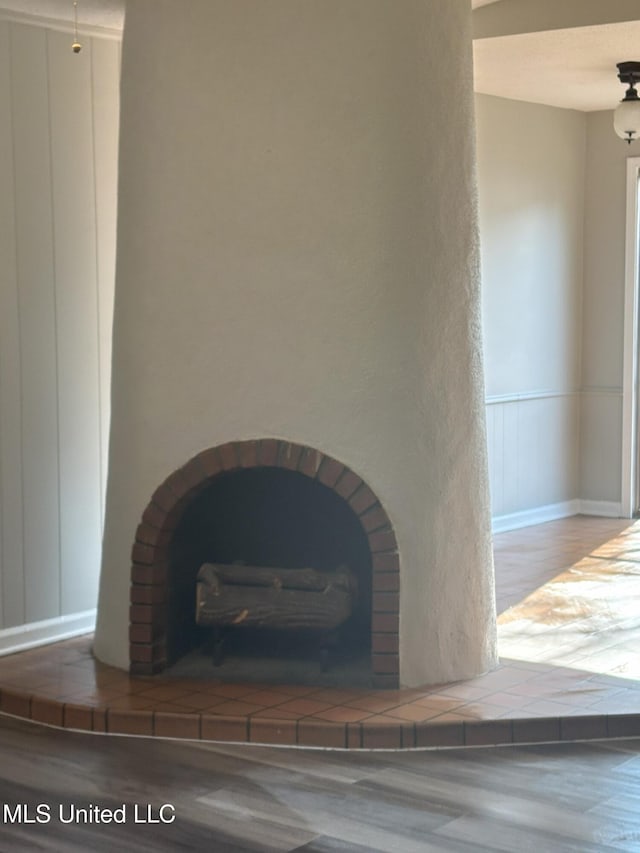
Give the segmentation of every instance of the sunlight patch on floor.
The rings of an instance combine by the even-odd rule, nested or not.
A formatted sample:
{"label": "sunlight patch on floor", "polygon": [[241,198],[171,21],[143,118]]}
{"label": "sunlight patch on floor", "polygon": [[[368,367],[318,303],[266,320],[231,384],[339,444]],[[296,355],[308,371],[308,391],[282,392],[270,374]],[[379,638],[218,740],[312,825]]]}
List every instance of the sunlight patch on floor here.
{"label": "sunlight patch on floor", "polygon": [[[618,678],[640,680],[640,529],[636,523],[596,547],[585,556],[568,565],[558,574],[502,613],[498,619],[498,643],[501,657],[563,667],[578,668],[582,671],[610,675]],[[580,542],[565,543],[567,557],[571,550],[579,553]]]}

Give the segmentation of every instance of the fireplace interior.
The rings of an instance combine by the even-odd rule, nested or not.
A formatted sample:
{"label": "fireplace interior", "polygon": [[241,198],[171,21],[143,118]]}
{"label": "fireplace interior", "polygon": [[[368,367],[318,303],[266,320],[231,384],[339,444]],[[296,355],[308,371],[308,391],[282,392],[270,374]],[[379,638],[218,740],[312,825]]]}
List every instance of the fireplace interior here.
{"label": "fireplace interior", "polygon": [[[170,542],[167,614],[167,661],[174,674],[209,678],[274,680],[334,684],[355,683],[367,685],[371,678],[371,556],[367,535],[351,506],[334,491],[296,471],[266,466],[222,472],[211,480],[188,504]],[[243,567],[260,567],[263,571],[294,570],[312,569],[333,578],[335,571],[348,570],[355,580],[351,615],[336,629],[324,631],[315,627],[292,629],[271,624],[266,627],[244,626],[241,621],[217,629],[196,624],[195,611],[197,574],[204,563],[227,566],[226,576],[241,573]],[[216,646],[215,664],[210,651]]]}

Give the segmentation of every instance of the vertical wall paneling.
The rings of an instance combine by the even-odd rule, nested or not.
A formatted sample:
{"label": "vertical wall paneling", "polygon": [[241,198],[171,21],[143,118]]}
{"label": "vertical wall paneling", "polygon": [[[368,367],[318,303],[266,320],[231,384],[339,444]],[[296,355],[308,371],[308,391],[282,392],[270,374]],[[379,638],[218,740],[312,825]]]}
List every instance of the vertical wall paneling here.
{"label": "vertical wall paneling", "polygon": [[20,349],[14,209],[14,190],[10,35],[9,24],[0,20],[0,141],[0,257],[2,266],[0,270],[0,629],[22,623],[24,614],[21,432]]}
{"label": "vertical wall paneling", "polygon": [[[518,443],[517,466],[518,499],[522,508],[540,506],[544,501],[541,493],[540,482],[540,466],[544,452],[541,446],[541,430],[549,431],[543,417],[544,400],[528,400],[518,405]],[[549,475],[555,476],[555,472],[549,472]]]}
{"label": "vertical wall paneling", "polygon": [[97,320],[98,315],[96,269],[96,217],[91,90],[91,39],[77,56],[69,48],[69,36],[65,33],[47,31],[50,109],[53,216],[55,225],[55,264],[54,271],[57,335],[58,402],[60,490],[60,552],[61,556],[60,607],[63,615],[95,607],[101,540],[100,499],[100,422]]}
{"label": "vertical wall paneling", "polygon": [[500,406],[502,417],[502,433],[503,437],[502,448],[503,457],[501,463],[503,482],[503,505],[500,515],[508,514],[514,511],[514,507],[521,507],[519,474],[517,459],[521,451],[520,426],[520,406],[506,403]]}
{"label": "vertical wall paneling", "polygon": [[97,274],[98,292],[98,329],[101,417],[101,515],[104,510],[104,497],[108,457],[108,436],[111,366],[111,342],[113,311],[113,283],[115,279],[115,252],[117,209],[117,158],[113,156],[118,147],[120,43],[114,40],[92,39],[91,50],[94,159],[95,166]]}
{"label": "vertical wall paneling", "polygon": [[507,518],[524,514],[534,523],[538,512],[542,521],[550,511],[562,512],[561,505],[566,506],[568,511],[574,507],[577,497],[580,407],[581,394],[577,392],[539,393],[521,397],[488,399],[487,418],[489,441],[489,462],[492,491],[492,514],[500,525]]}
{"label": "vertical wall paneling", "polygon": [[490,485],[492,515],[501,514],[504,502],[503,491],[503,485],[504,473],[502,464],[504,457],[502,449],[503,445],[503,409],[498,406],[487,406],[486,410]]}
{"label": "vertical wall paneling", "polygon": [[[497,434],[495,413],[492,407],[487,406],[485,409],[487,437],[488,458],[496,459],[496,448],[499,442],[499,437]],[[497,507],[501,505],[501,499],[500,488],[501,482],[500,473],[497,466],[492,466],[489,463],[489,481],[491,501],[491,507],[492,515],[495,515]]]}
{"label": "vertical wall paneling", "polygon": [[14,24],[12,28],[12,88],[16,197],[16,217],[19,306],[21,326],[22,428],[22,452],[24,503],[24,542],[25,622],[35,622],[59,615],[60,540],[59,532],[58,406],[57,399],[54,255],[51,186],[51,160],[47,68],[46,31],[35,27]]}
{"label": "vertical wall paneling", "polygon": [[99,573],[103,499],[108,433],[111,326],[115,265],[119,75],[119,42],[117,38],[86,35],[81,55],[70,52],[71,34],[37,21],[16,21],[0,14],[0,653],[91,629]]}

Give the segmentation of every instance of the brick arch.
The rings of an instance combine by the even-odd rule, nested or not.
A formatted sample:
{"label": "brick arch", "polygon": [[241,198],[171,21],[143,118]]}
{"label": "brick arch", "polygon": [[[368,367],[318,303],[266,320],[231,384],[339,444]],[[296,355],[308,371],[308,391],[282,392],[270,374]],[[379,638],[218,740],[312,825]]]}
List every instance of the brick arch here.
{"label": "brick arch", "polygon": [[169,544],[186,507],[221,472],[260,467],[276,467],[298,472],[328,487],[343,499],[357,516],[367,536],[372,566],[372,608],[371,639],[373,680],[376,687],[397,687],[399,675],[399,558],[396,537],[388,516],[375,494],[361,478],[342,463],[313,448],[277,439],[260,439],[230,442],[201,452],[167,478],[153,494],[138,526],[132,551],[130,610],[130,667],[132,674],[151,675],[164,670],[167,661],[166,638],[169,562]]}

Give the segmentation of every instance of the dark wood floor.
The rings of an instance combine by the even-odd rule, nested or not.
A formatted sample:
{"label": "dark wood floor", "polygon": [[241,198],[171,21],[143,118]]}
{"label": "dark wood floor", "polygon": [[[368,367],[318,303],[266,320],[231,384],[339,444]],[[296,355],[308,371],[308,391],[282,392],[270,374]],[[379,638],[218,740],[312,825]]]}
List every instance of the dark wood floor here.
{"label": "dark wood floor", "polygon": [[[534,851],[538,853],[640,851],[640,740],[419,752],[348,753],[180,742],[82,734],[46,728],[0,716],[0,851],[114,851],[284,851],[372,853],[386,851],[430,853],[434,851]],[[75,807],[94,817],[99,809],[121,809],[125,805],[126,823],[66,823]],[[157,819],[163,803],[175,807],[174,823],[136,823],[135,805],[138,820]],[[38,805],[43,823],[27,824],[24,819],[38,820]],[[19,804],[30,806],[19,814]]]}

